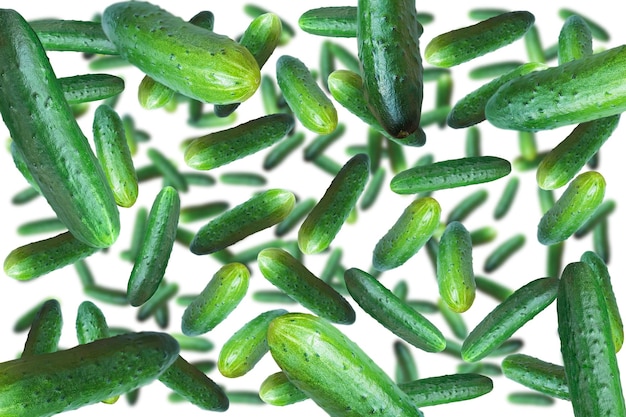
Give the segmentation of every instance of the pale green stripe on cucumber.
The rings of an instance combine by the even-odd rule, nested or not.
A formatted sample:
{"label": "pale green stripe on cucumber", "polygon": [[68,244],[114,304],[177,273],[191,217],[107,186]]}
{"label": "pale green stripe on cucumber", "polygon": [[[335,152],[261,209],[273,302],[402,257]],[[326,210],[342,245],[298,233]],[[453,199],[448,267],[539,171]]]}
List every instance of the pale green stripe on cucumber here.
{"label": "pale green stripe on cucumber", "polygon": [[460,374],[454,374],[425,378],[398,385],[409,397],[414,404],[418,407],[423,407],[468,400],[479,397],[493,391],[493,382],[491,378],[477,373],[464,373]]}
{"label": "pale green stripe on cucumber", "polygon": [[577,229],[586,222],[601,203],[604,197],[606,184],[603,176],[595,171],[589,171],[577,176],[569,185],[552,207],[542,217],[538,225],[537,236],[539,242],[545,245],[551,245],[565,240],[575,233]]}
{"label": "pale green stripe on cucumber", "polygon": [[284,250],[277,248],[270,248],[260,251],[257,260],[260,271],[268,281],[305,307],[314,313],[332,322],[343,324],[351,324],[356,320],[355,312],[348,301],[329,285],[317,277],[300,262]]}
{"label": "pale green stripe on cucumber", "polygon": [[352,211],[364,189],[369,176],[369,157],[365,154],[359,154],[349,159],[337,174],[321,199],[308,215],[300,227],[298,233],[298,243],[302,252],[306,254],[318,253],[326,249],[331,243]]}
{"label": "pale green stripe on cucumber", "polygon": [[392,269],[401,266],[419,251],[439,226],[441,208],[437,200],[430,197],[417,198],[407,207],[389,230],[378,242],[373,251],[372,265],[377,269],[382,271]]}
{"label": "pale green stripe on cucumber", "polygon": [[146,302],[156,291],[164,275],[171,253],[178,223],[180,207],[180,198],[177,191],[173,187],[167,186],[160,190],[153,202],[148,218],[148,222],[142,243],[130,274],[127,287],[128,299],[131,305],[139,306]]}
{"label": "pale green stripe on cucumber", "polygon": [[90,21],[62,20],[54,19],[41,19],[28,22],[36,33],[42,44],[45,49],[51,51],[71,51],[111,55],[118,55],[117,47],[108,39],[101,26],[100,22]]}
{"label": "pale green stripe on cucumber", "polygon": [[0,111],[12,137],[35,181],[60,220],[64,223],[76,238],[89,245],[100,248],[111,246],[119,234],[119,213],[111,191],[106,182],[105,176],[86,138],[75,120],[44,50],[35,33],[17,12],[4,9],[0,14],[0,21],[5,41],[0,49],[0,72],[6,75],[0,80]]}
{"label": "pale green stripe on cucumber", "polygon": [[369,274],[357,268],[351,268],[345,271],[344,277],[347,289],[354,299],[364,311],[390,331],[405,341],[418,348],[428,352],[439,352],[445,348],[445,339],[440,330],[426,318],[401,300]]}
{"label": "pale green stripe on cucumber", "polygon": [[291,212],[295,203],[295,197],[293,193],[282,189],[271,189],[256,195],[239,205],[221,214],[199,229],[190,245],[191,252],[197,255],[213,253],[226,248],[250,235],[279,223]]}
{"label": "pale green stripe on cucumber", "polygon": [[541,278],[532,281],[517,290],[495,308],[472,330],[463,343],[461,352],[463,359],[467,362],[475,362],[485,357],[513,335],[512,334],[550,305],[556,299],[559,282],[557,278]]}
{"label": "pale green stripe on cucumber", "polygon": [[567,265],[562,273],[557,298],[558,331],[560,340],[565,372],[575,417],[598,416],[616,417],[626,415],[626,410],[610,323],[609,315],[605,305],[605,297],[592,269],[585,262],[575,262]]}
{"label": "pale green stripe on cucumber", "polygon": [[285,309],[276,309],[264,312],[255,317],[234,333],[224,344],[219,353],[217,364],[219,372],[225,377],[232,378],[243,376],[253,369],[269,350],[266,335],[269,324],[275,318],[287,313]]}
{"label": "pale green stripe on cucumber", "polygon": [[368,415],[380,415],[414,417],[419,417],[423,415],[415,406],[410,399],[370,357],[356,344],[326,320],[308,314],[290,313],[274,319],[270,324],[267,335],[270,351],[275,361],[292,383],[332,417],[352,417]]}
{"label": "pale green stripe on cucumber", "polygon": [[236,307],[246,294],[249,283],[250,272],[242,263],[229,263],[218,270],[202,291],[185,310],[182,316],[182,332],[190,337],[206,333],[214,328],[225,319]]}
{"label": "pale green stripe on cucumber", "polygon": [[471,240],[469,233],[462,223],[454,221],[447,225],[439,243],[436,272],[440,296],[451,309],[458,313],[466,312],[474,302],[476,289],[474,278],[472,249]]}
{"label": "pale green stripe on cucumber", "polygon": [[63,322],[60,304],[57,299],[49,299],[39,309],[31,325],[21,356],[23,358],[30,356],[53,352],[57,351],[62,329]]}
{"label": "pale green stripe on cucumber", "polygon": [[523,36],[535,22],[534,15],[526,11],[515,11],[499,14],[474,25],[458,29],[439,35],[432,39],[426,47],[424,53],[425,59],[429,64],[447,68],[463,63],[496,50],[514,42]]}

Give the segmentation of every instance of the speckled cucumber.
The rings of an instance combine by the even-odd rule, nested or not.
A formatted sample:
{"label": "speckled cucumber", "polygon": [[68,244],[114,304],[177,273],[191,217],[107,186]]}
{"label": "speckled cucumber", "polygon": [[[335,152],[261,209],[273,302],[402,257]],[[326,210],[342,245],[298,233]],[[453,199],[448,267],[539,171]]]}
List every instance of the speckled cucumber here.
{"label": "speckled cucumber", "polygon": [[371,111],[384,129],[392,136],[398,138],[407,137],[419,129],[423,95],[423,70],[419,46],[420,27],[416,15],[415,0],[400,0],[391,2],[371,0],[359,0],[357,8],[357,38],[359,59],[362,65],[363,82],[366,100]]}
{"label": "speckled cucumber", "polygon": [[461,313],[467,311],[475,301],[476,285],[474,279],[471,237],[463,224],[455,220],[447,225],[439,243],[436,272],[439,290],[442,299],[454,312]]}
{"label": "speckled cucumber", "polygon": [[57,299],[50,299],[45,302],[38,311],[31,325],[22,353],[21,357],[25,357],[47,353],[51,353],[57,351],[62,329],[63,322],[60,304]]}
{"label": "speckled cucumber", "polygon": [[41,19],[28,22],[36,33],[45,49],[49,51],[71,51],[100,54],[113,55],[118,55],[117,47],[108,39],[102,28],[100,22],[90,21],[64,20],[54,19]]}
{"label": "speckled cucumber", "polygon": [[39,188],[58,217],[76,238],[89,245],[100,248],[111,246],[117,238],[120,228],[119,213],[111,191],[106,182],[105,176],[86,138],[77,124],[44,50],[35,33],[17,12],[7,9],[0,11],[1,36],[4,40],[0,49],[0,72],[5,75],[0,78],[0,111],[12,137]]}
{"label": "speckled cucumber", "polygon": [[274,319],[270,324],[267,335],[270,351],[275,361],[292,383],[315,402],[332,417],[359,417],[367,415],[417,417],[423,416],[407,396],[375,362],[352,341],[327,321],[318,317],[301,313],[290,313]]}
{"label": "speckled cucumber", "polygon": [[157,81],[189,97],[209,103],[218,104],[226,104],[245,101],[255,92],[260,83],[260,71],[257,62],[247,49],[228,37],[207,30],[185,21],[154,5],[146,2],[128,1],[113,4],[105,9],[102,16],[102,27],[106,35],[117,48],[121,56]]}

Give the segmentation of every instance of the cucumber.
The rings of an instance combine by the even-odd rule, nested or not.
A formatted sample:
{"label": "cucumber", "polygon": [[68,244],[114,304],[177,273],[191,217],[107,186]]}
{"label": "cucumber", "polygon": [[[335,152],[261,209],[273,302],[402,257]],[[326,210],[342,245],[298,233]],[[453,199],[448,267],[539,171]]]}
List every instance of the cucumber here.
{"label": "cucumber", "polygon": [[558,12],[559,16],[564,19],[567,19],[574,15],[578,16],[584,19],[588,26],[593,37],[601,41],[609,41],[610,37],[606,29],[594,21],[569,8],[561,8]]}
{"label": "cucumber", "polygon": [[358,53],[362,67],[363,83],[366,101],[370,110],[387,133],[396,138],[404,138],[419,130],[423,95],[423,69],[419,47],[420,25],[417,20],[415,4],[415,0],[399,0],[392,2],[377,0],[359,0],[357,8],[357,31]]}
{"label": "cucumber", "polygon": [[577,15],[573,15],[566,19],[559,34],[558,49],[558,62],[561,64],[593,54],[592,43],[592,37],[590,28],[583,18]]}
{"label": "cucumber", "polygon": [[270,351],[275,361],[292,383],[332,417],[361,417],[367,415],[417,417],[422,415],[409,398],[371,358],[352,341],[327,321],[318,317],[301,313],[290,313],[274,319],[270,324],[267,335]]}
{"label": "cucumber", "polygon": [[0,384],[2,391],[0,398],[0,415],[16,417],[48,417],[58,413],[75,409],[120,395],[151,382],[164,372],[178,356],[179,347],[175,340],[165,333],[147,332],[127,334],[99,340],[58,352],[36,355],[1,363],[0,368]]}
{"label": "cucumber", "polygon": [[622,113],[626,110],[626,87],[619,81],[626,76],[626,46],[620,46],[588,56],[554,67],[522,76],[500,87],[487,103],[485,113],[487,120],[495,126],[504,129],[535,131],[555,128],[571,124],[581,123]]}
{"label": "cucumber", "polygon": [[453,221],[463,221],[473,212],[478,209],[481,205],[485,203],[488,197],[488,193],[486,189],[480,189],[466,196],[453,207],[450,211],[445,223],[449,223]]}
{"label": "cucumber", "polygon": [[109,55],[118,55],[117,47],[109,40],[104,32],[100,22],[90,21],[63,20],[53,19],[41,19],[28,22],[36,33],[44,48],[49,51],[71,51]]}
{"label": "cucumber", "polygon": [[484,264],[484,272],[488,273],[492,272],[498,268],[508,259],[521,249],[524,246],[526,239],[524,234],[518,233],[503,242],[492,251],[487,257]]}
{"label": "cucumber", "polygon": [[47,353],[51,353],[57,351],[63,324],[61,309],[59,302],[55,299],[50,299],[45,302],[38,311],[31,325],[24,347],[21,357],[25,357]]}
{"label": "cucumber", "polygon": [[474,302],[476,289],[474,278],[471,239],[469,233],[462,223],[454,221],[447,225],[439,243],[436,272],[440,296],[452,311],[459,313],[467,311]]}
{"label": "cucumber", "polygon": [[109,39],[116,45],[121,57],[125,59],[155,80],[186,96],[208,103],[219,104],[227,104],[244,101],[253,95],[260,83],[260,71],[257,62],[247,49],[228,37],[212,32],[185,21],[154,5],[146,2],[128,1],[113,4],[105,9],[102,16],[102,28]]}
{"label": "cucumber", "polygon": [[563,366],[554,364],[523,354],[513,354],[507,356],[502,362],[502,368],[503,372],[506,377],[527,387],[553,397],[565,400],[570,400],[569,390]]}
{"label": "cucumber", "polygon": [[423,407],[449,403],[467,400],[479,397],[493,391],[493,383],[492,379],[486,376],[474,373],[465,373],[463,374],[453,374],[420,379],[398,385],[410,398],[416,406]]}
{"label": "cucumber", "polygon": [[117,95],[123,92],[125,85],[123,78],[106,74],[87,74],[60,78],[59,79],[65,98],[70,105],[75,104],[100,100],[109,98]]}
{"label": "cucumber", "polygon": [[520,182],[519,177],[512,177],[508,182],[505,187],[500,198],[497,203],[494,212],[494,218],[498,220],[504,217],[508,213],[517,194],[519,187]]}
{"label": "cucumber", "polygon": [[308,396],[298,389],[294,384],[290,382],[284,372],[280,371],[267,377],[261,384],[259,390],[259,395],[263,402],[275,406],[283,406],[293,404],[302,401],[307,400]]}
{"label": "cucumber", "polygon": [[75,237],[86,244],[99,248],[111,246],[117,238],[120,226],[118,210],[111,191],[106,182],[105,176],[86,138],[78,126],[51,67],[45,52],[35,33],[17,12],[7,9],[0,11],[0,25],[3,31],[0,35],[4,40],[0,48],[0,72],[4,74],[0,81],[0,112],[14,142],[39,188],[58,217]]}
{"label": "cucumber", "polygon": [[575,417],[601,416],[614,417],[626,415],[626,407],[622,390],[609,317],[605,304],[604,295],[592,270],[585,262],[575,262],[567,265],[562,273],[558,290],[557,302],[558,331],[561,342],[561,351],[573,409]]}
{"label": "cucumber", "polygon": [[534,15],[526,11],[515,11],[499,14],[476,24],[439,35],[432,39],[425,48],[424,57],[429,64],[441,67],[448,68],[468,61],[496,50],[519,39],[528,31],[535,21]]}
{"label": "cucumber", "polygon": [[417,366],[410,347],[402,341],[396,340],[393,345],[394,356],[396,361],[395,368],[395,382],[398,384],[406,383],[418,379],[418,373]]}

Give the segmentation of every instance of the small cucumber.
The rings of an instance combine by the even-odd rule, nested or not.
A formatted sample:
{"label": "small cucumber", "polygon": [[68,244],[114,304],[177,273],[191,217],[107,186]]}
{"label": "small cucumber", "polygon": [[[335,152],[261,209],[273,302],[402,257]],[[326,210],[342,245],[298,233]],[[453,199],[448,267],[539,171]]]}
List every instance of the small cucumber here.
{"label": "small cucumber", "polygon": [[402,139],[419,130],[423,95],[423,67],[419,48],[420,26],[417,20],[415,0],[399,0],[391,2],[376,0],[359,0],[357,8],[357,38],[359,59],[362,65],[363,83],[366,101],[370,110],[384,129],[393,137]]}
{"label": "small cucumber", "polygon": [[128,334],[102,339],[66,350],[37,355],[1,363],[0,368],[0,384],[2,391],[0,398],[0,415],[16,417],[48,417],[58,413],[75,409],[120,395],[151,382],[164,372],[178,356],[179,348],[175,340],[166,333],[142,332]]}
{"label": "small cucumber", "polygon": [[453,374],[420,379],[398,385],[410,398],[416,406],[423,407],[444,404],[472,399],[487,394],[493,390],[493,382],[491,378],[483,375],[472,373],[464,373],[460,374]]}
{"label": "small cucumber", "polygon": [[605,297],[592,269],[585,262],[575,262],[567,265],[562,273],[558,290],[557,302],[558,331],[560,340],[565,372],[575,417],[601,416],[616,417],[626,415],[626,410],[608,312],[605,305]]}
{"label": "small cucumber", "polygon": [[569,390],[563,366],[554,364],[523,354],[513,354],[507,356],[502,362],[502,368],[503,372],[506,377],[527,387],[553,397],[565,400],[570,400]]}
{"label": "small cucumber", "polygon": [[253,95],[260,83],[260,72],[258,64],[250,52],[232,39],[189,23],[150,3],[135,1],[114,3],[105,9],[102,16],[102,28],[107,36],[116,46],[121,56],[155,80],[189,97],[209,103],[218,104],[227,104],[244,101]]}
{"label": "small cucumber", "polygon": [[487,273],[492,272],[498,268],[508,259],[521,249],[525,245],[526,238],[524,234],[518,233],[503,242],[492,251],[486,258],[483,269]]}
{"label": "small cucumber", "polygon": [[0,12],[1,37],[5,40],[0,47],[0,72],[5,75],[0,78],[0,111],[12,137],[36,183],[58,217],[78,240],[98,248],[111,246],[117,238],[120,226],[118,210],[111,191],[106,182],[105,176],[87,140],[74,118],[44,50],[35,33],[17,12],[5,9]]}
{"label": "small cucumber", "polygon": [[125,85],[123,78],[106,74],[87,74],[60,78],[59,79],[65,98],[70,105],[87,102],[95,101],[109,98],[117,95],[123,92]]}
{"label": "small cucumber", "polygon": [[424,57],[429,64],[446,68],[458,65],[496,50],[517,40],[523,36],[535,22],[534,15],[526,11],[515,11],[503,13],[473,25],[442,34],[433,38],[425,48]]}
{"label": "small cucumber", "polygon": [[355,343],[324,319],[303,313],[290,313],[274,319],[270,324],[267,335],[270,351],[275,361],[292,383],[332,417],[389,416],[419,417],[423,415],[416,407],[409,398],[373,360]]}
{"label": "small cucumber", "polygon": [[267,377],[261,384],[259,390],[259,395],[264,403],[276,406],[281,406],[290,405],[302,401],[307,400],[308,396],[305,394],[292,383],[291,383],[283,371],[279,371]]}
{"label": "small cucumber", "polygon": [[117,47],[110,41],[104,32],[100,22],[50,19],[41,19],[28,22],[36,33],[44,48],[49,51],[71,51],[109,55],[118,55]]}
{"label": "small cucumber", "polygon": [[476,285],[474,279],[471,238],[466,228],[460,222],[454,221],[447,225],[440,240],[437,258],[437,266],[436,271],[439,290],[441,297],[450,309],[458,313],[464,312],[470,308],[475,299]]}
{"label": "small cucumber", "polygon": [[418,372],[416,363],[410,348],[407,344],[400,340],[396,340],[393,345],[394,356],[396,361],[395,368],[395,380],[397,384],[406,383],[418,379]]}
{"label": "small cucumber", "polygon": [[610,37],[608,33],[605,28],[604,28],[594,21],[569,8],[561,8],[558,12],[559,16],[564,19],[567,19],[574,15],[582,17],[589,27],[592,35],[595,39],[602,41],[609,41]]}
{"label": "small cucumber", "polygon": [[573,15],[566,19],[559,34],[558,49],[558,62],[561,64],[593,54],[592,43],[592,37],[590,28],[583,18],[577,15]]}
{"label": "small cucumber", "polygon": [[45,302],[38,311],[31,325],[21,357],[25,357],[47,353],[51,353],[57,351],[63,324],[61,309],[58,300],[54,299],[50,299]]}

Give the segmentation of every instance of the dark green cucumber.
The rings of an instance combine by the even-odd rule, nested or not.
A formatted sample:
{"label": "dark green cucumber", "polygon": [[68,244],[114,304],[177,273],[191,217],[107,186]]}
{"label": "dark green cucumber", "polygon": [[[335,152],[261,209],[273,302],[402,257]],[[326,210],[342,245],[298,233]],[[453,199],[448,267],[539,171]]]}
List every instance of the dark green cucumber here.
{"label": "dark green cucumber", "polygon": [[103,30],[100,22],[90,21],[62,20],[54,19],[41,19],[28,22],[36,33],[45,49],[51,51],[71,51],[111,55],[118,55],[117,47],[109,40]]}
{"label": "dark green cucumber", "polygon": [[5,74],[0,79],[0,111],[12,137],[39,188],[59,218],[76,238],[95,247],[108,247],[114,243],[119,233],[119,213],[111,191],[87,139],[81,131],[64,96],[61,86],[52,69],[45,52],[35,33],[17,12],[5,9],[0,11],[0,24],[3,42],[0,46],[0,73]]}
{"label": "dark green cucumber", "polygon": [[510,379],[532,389],[551,396],[565,400],[570,400],[569,390],[563,366],[550,363],[528,355],[522,354],[514,354],[506,356],[502,363],[502,369],[505,376]]}
{"label": "dark green cucumber", "polygon": [[120,94],[124,89],[125,84],[123,79],[119,77],[107,74],[85,74],[75,76],[59,78],[64,95],[69,104],[75,104],[100,100],[109,98]]}
{"label": "dark green cucumber", "polygon": [[362,66],[363,82],[366,100],[371,111],[384,129],[392,136],[398,138],[407,137],[419,129],[423,94],[423,70],[419,47],[420,26],[416,15],[415,0],[398,0],[393,2],[376,0],[359,0],[357,12],[357,30],[358,52]]}
{"label": "dark green cucumber", "polygon": [[593,54],[592,45],[592,37],[590,28],[583,18],[577,15],[573,15],[566,19],[559,34],[558,49],[558,62],[561,64]]}
{"label": "dark green cucumber", "polygon": [[31,325],[28,335],[21,357],[25,357],[29,356],[55,352],[58,348],[58,343],[60,339],[63,322],[60,304],[57,299],[50,299],[45,302],[38,311]]}
{"label": "dark green cucumber", "polygon": [[493,381],[488,377],[480,374],[470,373],[460,373],[420,379],[398,385],[411,399],[418,407],[423,407],[473,399],[491,392],[493,388]]}
{"label": "dark green cucumber", "polygon": [[209,103],[218,104],[226,104],[245,101],[255,92],[260,83],[260,71],[257,62],[247,49],[228,37],[207,30],[185,21],[150,3],[137,1],[114,3],[105,9],[102,18],[102,26],[106,35],[116,46],[121,56],[157,81],[189,97]]}

